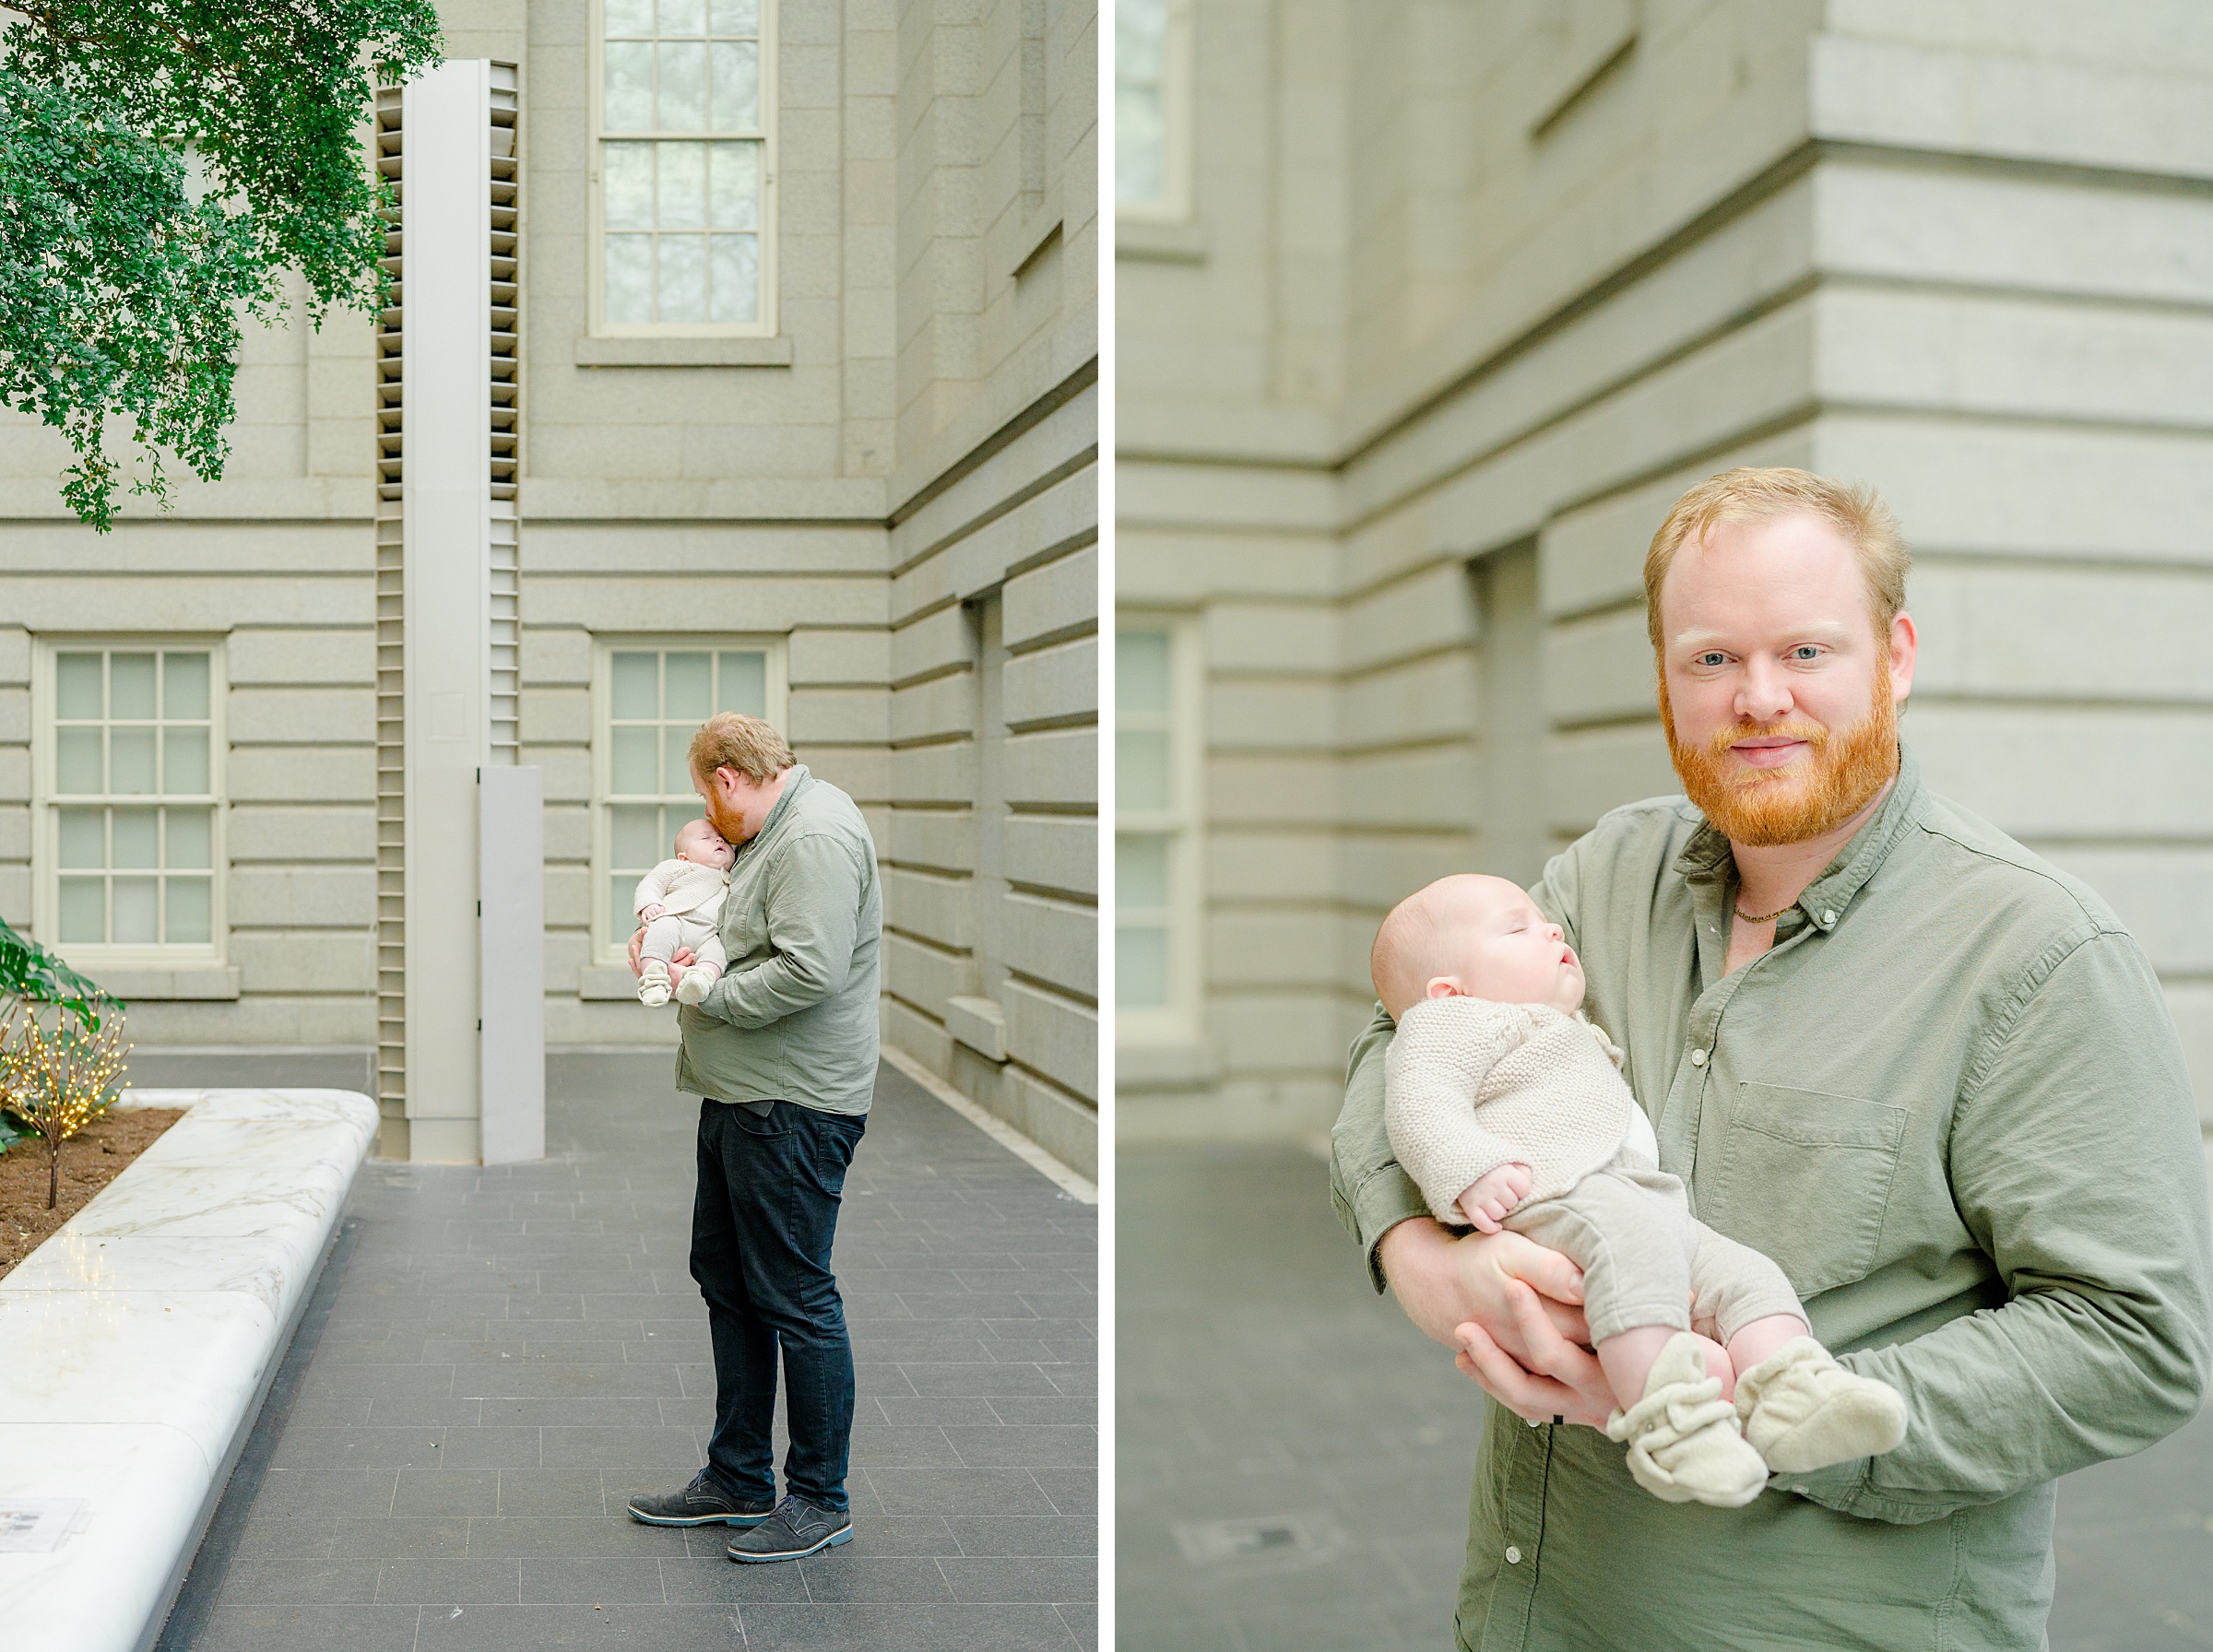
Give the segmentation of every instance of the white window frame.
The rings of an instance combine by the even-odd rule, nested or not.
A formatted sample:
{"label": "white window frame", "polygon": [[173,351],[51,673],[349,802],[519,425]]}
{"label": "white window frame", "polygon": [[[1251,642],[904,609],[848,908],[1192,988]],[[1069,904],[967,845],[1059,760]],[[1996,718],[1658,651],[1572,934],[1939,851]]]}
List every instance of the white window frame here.
{"label": "white window frame", "polygon": [[[1205,743],[1204,674],[1199,620],[1191,615],[1124,609],[1117,612],[1115,631],[1161,631],[1168,637],[1170,703],[1167,715],[1172,802],[1168,810],[1130,810],[1115,804],[1114,829],[1169,834],[1169,1003],[1165,1007],[1115,1007],[1115,1037],[1118,1045],[1181,1045],[1197,1044],[1203,1037],[1205,911],[1202,869],[1205,846],[1202,789]],[[1123,721],[1118,707],[1115,717],[1118,735]],[[1119,891],[1113,921],[1119,926]]]}
{"label": "white window frame", "polygon": [[[1166,10],[1162,69],[1163,195],[1154,201],[1123,201],[1117,189],[1115,205],[1118,220],[1139,224],[1182,224],[1189,222],[1195,211],[1194,168],[1194,0],[1164,0]],[[1118,77],[1113,93],[1118,98]]]}
{"label": "white window frame", "polygon": [[[32,774],[32,936],[71,966],[96,980],[102,971],[220,964],[227,962],[228,916],[227,661],[222,635],[190,633],[46,633],[35,638],[31,699]],[[56,813],[56,657],[63,653],[91,652],[206,652],[209,657],[209,760],[211,794],[210,940],[206,943],[163,944],[62,943],[59,938],[59,852]]]}
{"label": "white window frame", "polygon": [[[775,337],[779,328],[778,183],[779,172],[778,24],[779,0],[761,0],[758,89],[762,151],[759,244],[760,302],[756,322],[609,323],[605,312],[605,237],[603,181],[605,0],[591,0],[588,6],[587,298],[589,336],[597,337]],[[752,135],[704,133],[620,134],[704,142],[731,136],[752,142]]]}
{"label": "white window frame", "polygon": [[766,720],[788,739],[787,636],[784,633],[602,633],[593,636],[591,694],[591,956],[596,964],[626,964],[631,929],[613,936],[607,904],[612,856],[609,816],[611,773],[611,657],[615,653],[647,649],[687,652],[763,652]]}

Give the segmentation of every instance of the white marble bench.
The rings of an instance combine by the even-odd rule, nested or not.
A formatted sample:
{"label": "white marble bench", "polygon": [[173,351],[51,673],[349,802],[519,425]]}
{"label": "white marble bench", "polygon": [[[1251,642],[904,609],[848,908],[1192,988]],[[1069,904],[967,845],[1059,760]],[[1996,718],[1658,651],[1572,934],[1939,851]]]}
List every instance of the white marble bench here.
{"label": "white marble bench", "polygon": [[[143,1652],[155,1639],[306,1302],[378,1123],[375,1103],[362,1094],[321,1089],[126,1092],[128,1105],[189,1107],[187,1114],[0,1283],[0,1646],[89,1652]],[[35,1140],[13,1150],[42,1152]]]}

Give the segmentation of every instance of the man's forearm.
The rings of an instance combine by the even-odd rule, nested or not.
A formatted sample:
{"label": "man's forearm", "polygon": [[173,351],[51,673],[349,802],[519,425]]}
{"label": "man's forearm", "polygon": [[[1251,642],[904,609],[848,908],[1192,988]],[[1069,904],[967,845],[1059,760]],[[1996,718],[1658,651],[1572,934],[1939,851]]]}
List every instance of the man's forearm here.
{"label": "man's forearm", "polygon": [[1394,1028],[1379,1005],[1375,1017],[1351,1046],[1344,1103],[1331,1133],[1331,1200],[1341,1221],[1367,1255],[1371,1282],[1379,1293],[1386,1284],[1376,1249],[1384,1233],[1399,1222],[1429,1214],[1420,1190],[1397,1163],[1389,1140],[1384,1114],[1384,1056]]}

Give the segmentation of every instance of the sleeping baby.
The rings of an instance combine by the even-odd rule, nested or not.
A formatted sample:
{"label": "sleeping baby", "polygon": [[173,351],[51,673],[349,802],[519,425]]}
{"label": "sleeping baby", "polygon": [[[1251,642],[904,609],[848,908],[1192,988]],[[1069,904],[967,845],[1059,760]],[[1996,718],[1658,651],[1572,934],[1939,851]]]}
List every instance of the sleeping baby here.
{"label": "sleeping baby", "polygon": [[[1606,1433],[1627,1445],[1629,1469],[1639,1483],[1663,1500],[1737,1507],[1757,1498],[1770,1470],[1800,1472],[1893,1449],[1905,1434],[1905,1404],[1890,1386],[1849,1373],[1813,1338],[1802,1305],[1775,1262],[1691,1219],[1683,1183],[1660,1170],[1652,1127],[1618,1070],[1623,1056],[1580,1012],[1586,983],[1574,951],[1521,888],[1497,878],[1462,874],[1434,882],[1396,906],[1382,924],[1370,959],[1375,986],[1398,1028],[1386,1056],[1386,1121],[1394,1153],[1439,1221],[1491,1233],[1506,1227],[1569,1257],[1583,1269],[1585,1310],[1597,1357],[1618,1404]],[[1692,1332],[1693,1324],[1714,1327],[1719,1342]]]}
{"label": "sleeping baby", "polygon": [[[727,954],[719,937],[720,913],[736,852],[704,819],[688,820],[676,835],[673,858],[658,863],[637,885],[633,906],[645,932],[640,957],[637,997],[650,1007],[666,1006],[673,993],[680,1003],[699,1004],[727,966]],[[673,984],[671,960],[675,951],[689,948],[696,959]]]}

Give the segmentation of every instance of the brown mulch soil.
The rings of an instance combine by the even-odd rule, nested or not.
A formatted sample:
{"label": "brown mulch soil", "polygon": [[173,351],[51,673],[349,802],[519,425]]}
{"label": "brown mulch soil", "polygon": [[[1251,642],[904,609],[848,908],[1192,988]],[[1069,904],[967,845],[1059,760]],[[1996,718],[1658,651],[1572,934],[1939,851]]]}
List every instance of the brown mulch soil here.
{"label": "brown mulch soil", "polygon": [[0,1157],[0,1278],[4,1276],[86,1204],[184,1113],[181,1109],[145,1109],[106,1113],[62,1145],[59,1195],[54,1210],[46,1209],[49,1172],[48,1146],[42,1139],[30,1135],[16,1140]]}

